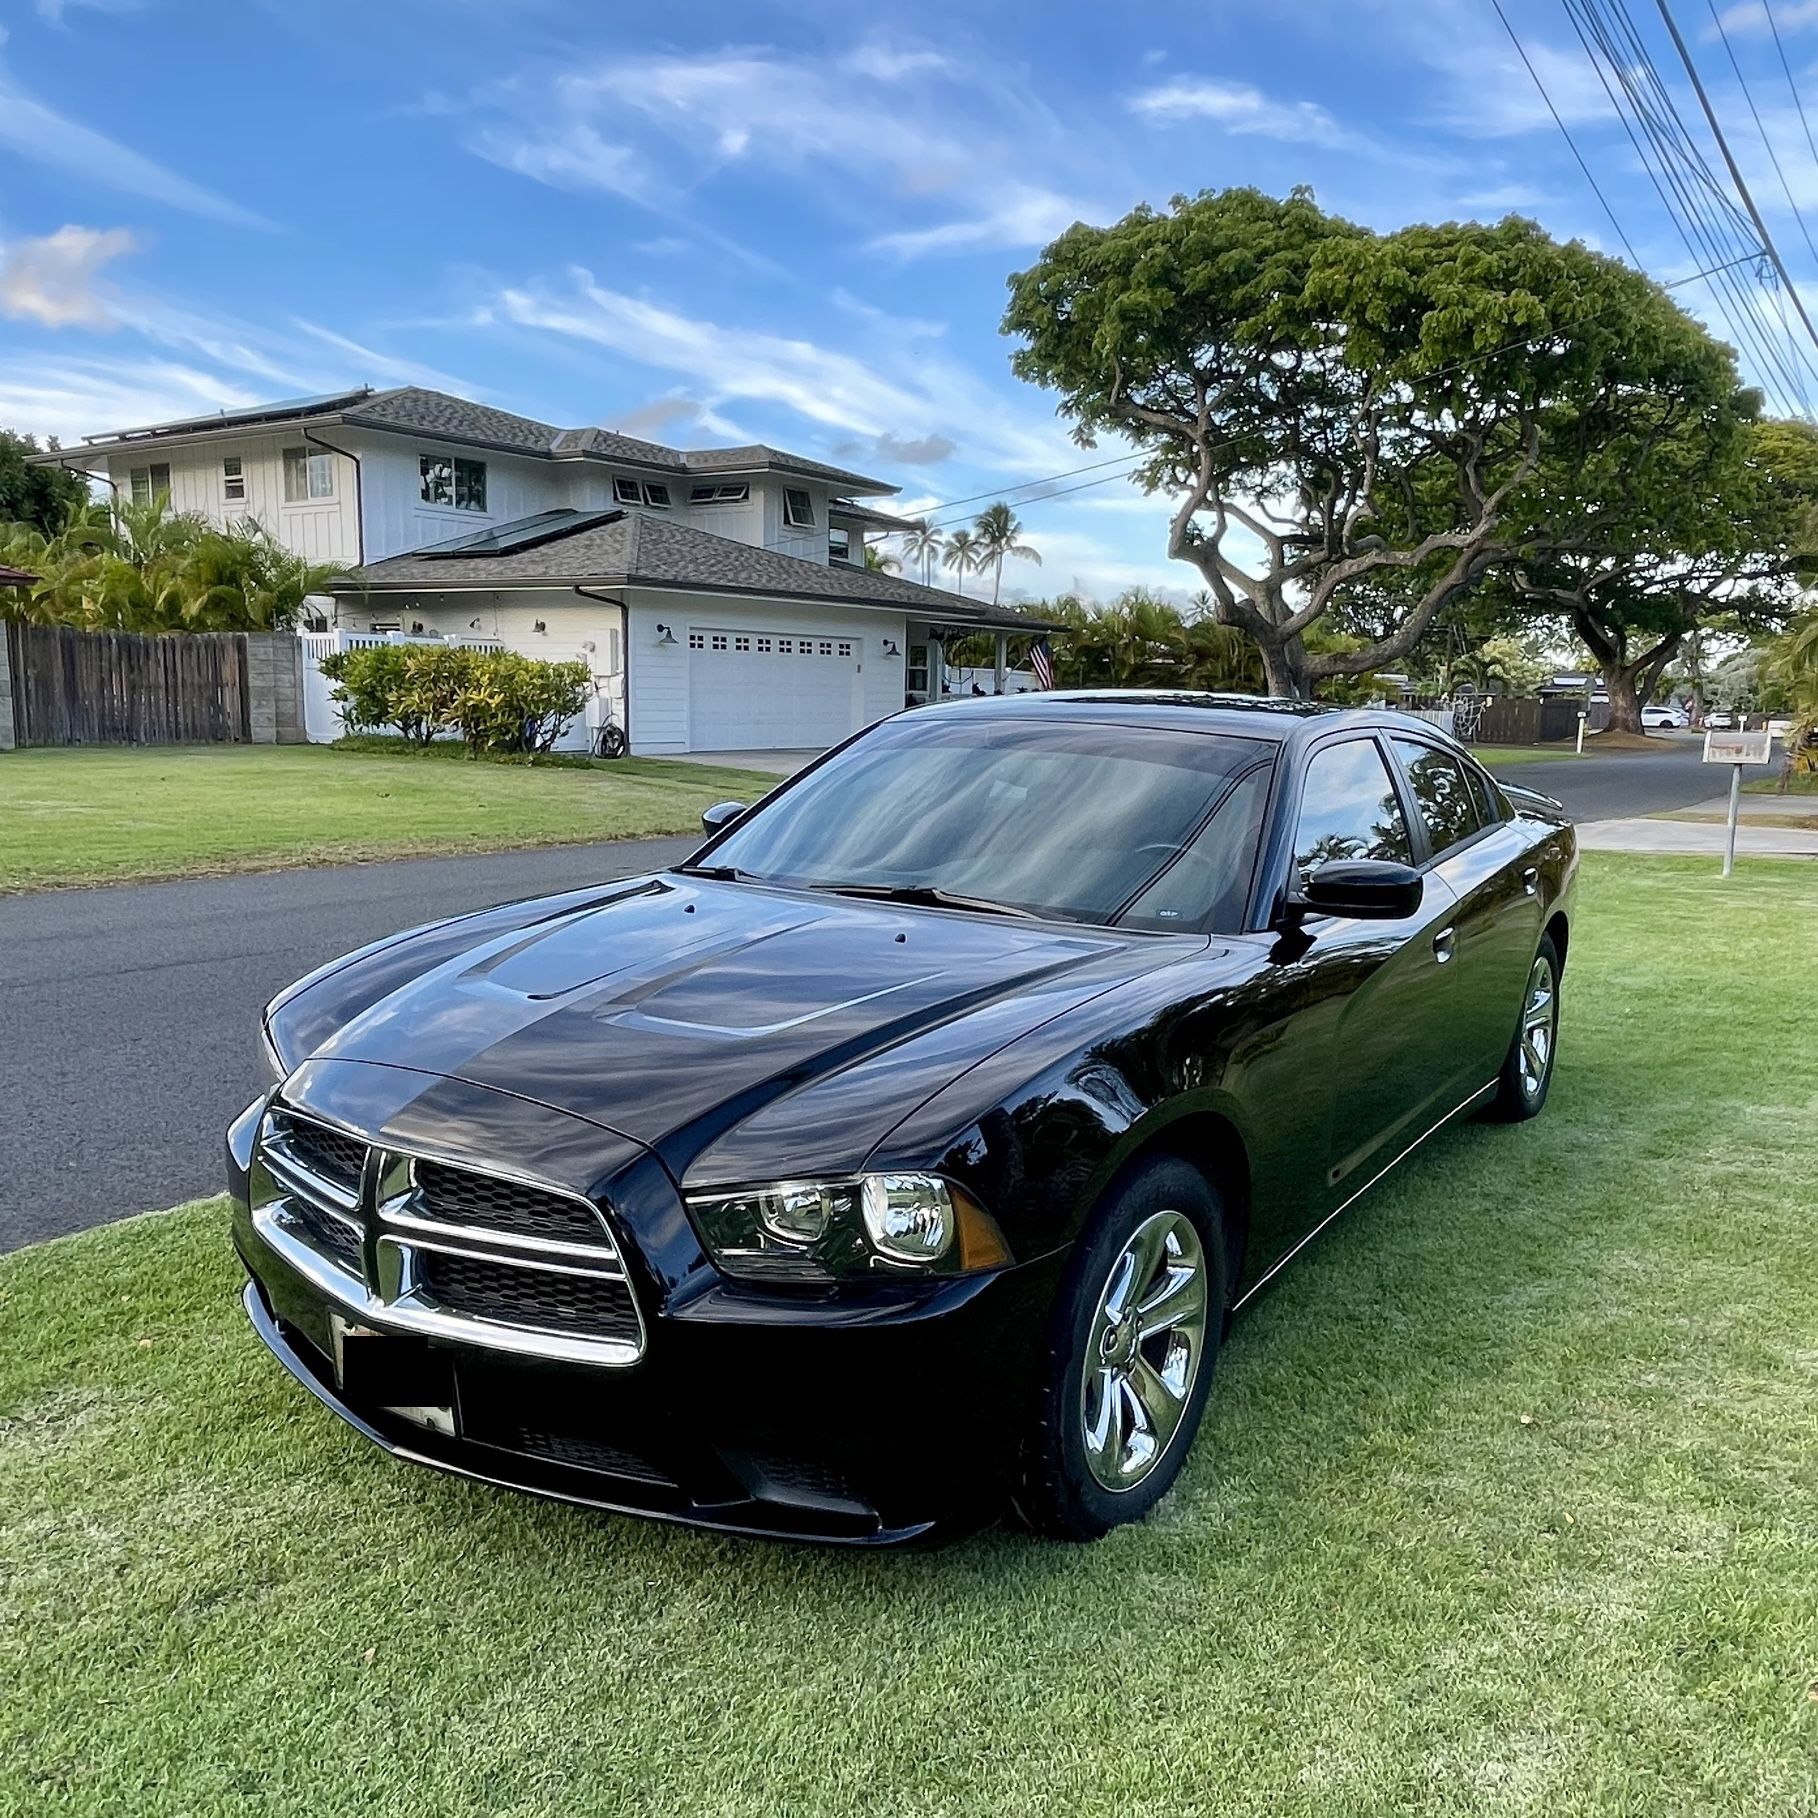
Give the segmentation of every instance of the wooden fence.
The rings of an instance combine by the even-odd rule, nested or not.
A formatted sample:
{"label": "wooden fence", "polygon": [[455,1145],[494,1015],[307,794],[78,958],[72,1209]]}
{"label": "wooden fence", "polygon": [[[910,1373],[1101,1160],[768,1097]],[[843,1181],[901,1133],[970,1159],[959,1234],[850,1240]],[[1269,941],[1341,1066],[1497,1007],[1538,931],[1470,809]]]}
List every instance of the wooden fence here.
{"label": "wooden fence", "polygon": [[[1484,703],[1472,734],[1473,743],[1504,745],[1525,745],[1573,739],[1576,735],[1578,715],[1585,705],[1582,694],[1523,699],[1494,696]],[[1590,707],[1589,730],[1601,730],[1609,721],[1608,701],[1597,701]]]}
{"label": "wooden fence", "polygon": [[194,634],[151,636],[7,623],[6,640],[12,680],[13,733],[18,745],[137,745],[248,741],[252,738],[247,637],[239,634]]}

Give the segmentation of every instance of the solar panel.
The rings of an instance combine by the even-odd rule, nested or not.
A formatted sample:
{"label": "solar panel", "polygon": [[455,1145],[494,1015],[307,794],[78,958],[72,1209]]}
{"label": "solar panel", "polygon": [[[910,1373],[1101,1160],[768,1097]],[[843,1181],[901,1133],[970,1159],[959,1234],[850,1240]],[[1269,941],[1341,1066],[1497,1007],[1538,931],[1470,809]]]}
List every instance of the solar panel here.
{"label": "solar panel", "polygon": [[359,401],[374,395],[372,387],[361,387],[318,396],[290,399],[163,422],[84,438],[89,442],[156,435],[176,431],[308,414]]}
{"label": "solar panel", "polygon": [[410,552],[414,559],[436,559],[483,555],[500,555],[519,551],[623,516],[622,511],[607,509],[586,510],[570,507],[553,509]]}

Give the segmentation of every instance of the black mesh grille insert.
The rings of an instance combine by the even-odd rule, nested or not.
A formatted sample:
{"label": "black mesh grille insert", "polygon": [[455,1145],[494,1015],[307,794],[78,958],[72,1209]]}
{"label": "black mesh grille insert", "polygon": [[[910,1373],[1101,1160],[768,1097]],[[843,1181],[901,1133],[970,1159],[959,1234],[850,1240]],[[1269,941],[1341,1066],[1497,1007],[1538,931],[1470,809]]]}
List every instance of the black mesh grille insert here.
{"label": "black mesh grille insert", "polygon": [[627,1284],[619,1280],[527,1268],[422,1249],[418,1252],[423,1286],[434,1300],[450,1310],[519,1325],[535,1326],[582,1336],[619,1339],[635,1343],[639,1334],[636,1313]]}
{"label": "black mesh grille insert", "polygon": [[427,1160],[414,1164],[422,1216],[512,1234],[605,1245],[607,1235],[598,1216],[583,1203],[546,1190]]}
{"label": "black mesh grille insert", "polygon": [[286,1146],[303,1166],[352,1192],[357,1192],[367,1151],[366,1145],[359,1140],[308,1121],[280,1116],[277,1126]]}
{"label": "black mesh grille insert", "polygon": [[642,1457],[610,1443],[587,1435],[552,1433],[520,1427],[513,1436],[513,1443],[519,1450],[563,1464],[654,1484],[671,1484],[673,1480]]}
{"label": "black mesh grille insert", "polygon": [[353,1274],[363,1276],[362,1240],[352,1229],[326,1211],[294,1197],[290,1203],[295,1215],[307,1232],[313,1248],[332,1258]]}

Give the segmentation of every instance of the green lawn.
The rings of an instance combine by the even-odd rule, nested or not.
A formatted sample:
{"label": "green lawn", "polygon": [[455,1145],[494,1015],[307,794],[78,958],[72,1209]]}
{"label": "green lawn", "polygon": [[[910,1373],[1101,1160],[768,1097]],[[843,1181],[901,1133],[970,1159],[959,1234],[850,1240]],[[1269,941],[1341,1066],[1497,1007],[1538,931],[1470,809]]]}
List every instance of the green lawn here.
{"label": "green lawn", "polygon": [[699,832],[700,810],[725,797],[753,798],[776,784],[776,776],[658,760],[628,759],[581,768],[530,767],[400,755],[373,755],[306,746],[27,750],[0,755],[0,893],[44,887]]}
{"label": "green lawn", "polygon": [[[1745,792],[1762,793],[1783,793],[1777,755],[1775,770],[1762,774],[1758,774],[1745,781],[1743,787]],[[1785,792],[1799,795],[1818,794],[1818,772],[1802,772],[1794,775],[1788,780]]]}
{"label": "green lawn", "polygon": [[105,1229],[0,1262],[0,1812],[27,1814],[583,1815],[631,1813],[1546,1815],[1807,1817],[1818,1809],[1818,1266],[1812,1191],[1818,1108],[1818,965],[1810,868],[1755,864],[1726,884],[1701,862],[1587,859],[1554,1101],[1536,1125],[1460,1127],[1341,1221],[1235,1329],[1204,1436],[1175,1494],[1149,1523],[1082,1550],[995,1532],[935,1554],[868,1557],[721,1540],[573,1512],[394,1465],[344,1430],[282,1375],[243,1325],[218,1201]]}
{"label": "green lawn", "polygon": [[1534,762],[1574,757],[1575,753],[1571,742],[1534,746],[1473,745],[1469,747],[1480,762],[1493,769]]}

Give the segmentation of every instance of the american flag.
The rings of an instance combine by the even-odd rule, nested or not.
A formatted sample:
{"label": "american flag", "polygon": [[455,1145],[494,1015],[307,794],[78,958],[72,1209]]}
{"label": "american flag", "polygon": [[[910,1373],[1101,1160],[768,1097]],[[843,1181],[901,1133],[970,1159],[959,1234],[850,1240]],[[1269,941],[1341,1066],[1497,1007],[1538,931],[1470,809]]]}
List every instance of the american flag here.
{"label": "american flag", "polygon": [[1052,690],[1054,683],[1052,656],[1048,639],[1045,635],[1035,638],[1030,650],[1030,663],[1039,689],[1045,691]]}

